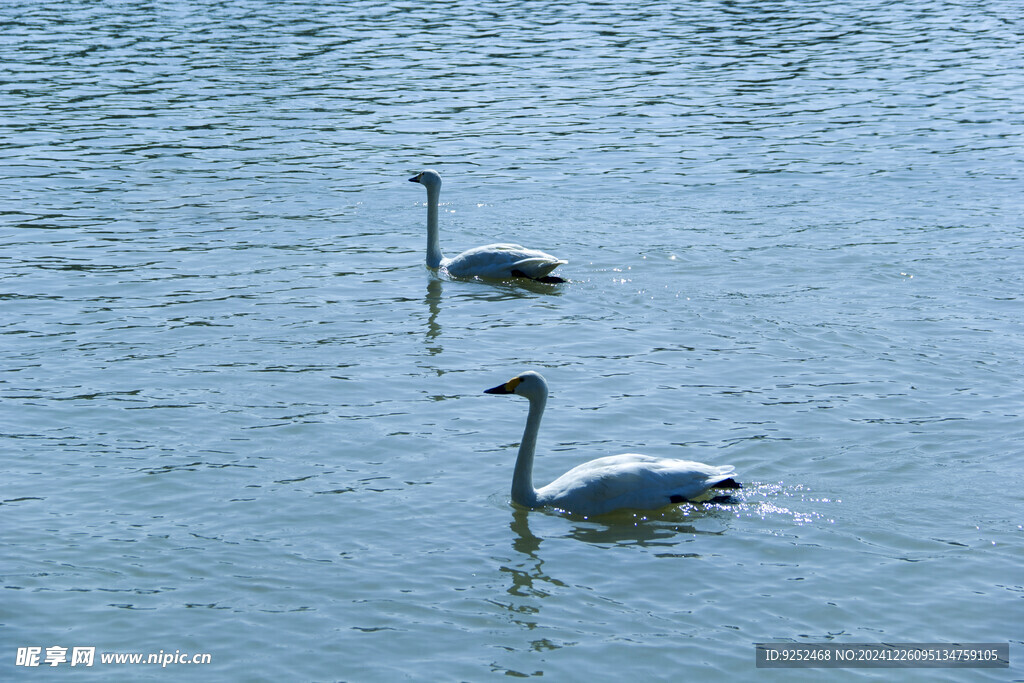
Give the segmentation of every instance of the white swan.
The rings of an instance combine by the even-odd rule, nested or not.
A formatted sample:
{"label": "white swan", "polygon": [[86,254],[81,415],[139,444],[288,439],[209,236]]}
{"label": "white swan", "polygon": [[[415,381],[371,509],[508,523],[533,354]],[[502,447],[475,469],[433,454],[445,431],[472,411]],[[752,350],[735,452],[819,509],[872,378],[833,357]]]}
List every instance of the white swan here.
{"label": "white swan", "polygon": [[511,495],[513,503],[530,508],[549,506],[580,515],[599,515],[625,508],[651,510],[675,503],[705,501],[714,497],[714,489],[736,489],[742,486],[733,478],[734,468],[730,466],[714,466],[696,462],[634,454],[623,454],[595,459],[574,468],[539,490],[533,487],[532,472],[537,436],[548,393],[547,382],[537,372],[525,372],[503,384],[485,391],[490,394],[517,394],[529,399],[529,412],[514,471]]}
{"label": "white swan", "polygon": [[502,279],[514,277],[523,277],[544,282],[565,282],[562,278],[549,275],[555,268],[568,262],[538,250],[528,249],[516,244],[496,243],[467,250],[452,258],[444,258],[439,245],[438,206],[441,184],[440,174],[433,170],[425,170],[409,180],[424,185],[428,197],[427,252],[426,263],[429,268],[442,270],[455,277],[480,277]]}

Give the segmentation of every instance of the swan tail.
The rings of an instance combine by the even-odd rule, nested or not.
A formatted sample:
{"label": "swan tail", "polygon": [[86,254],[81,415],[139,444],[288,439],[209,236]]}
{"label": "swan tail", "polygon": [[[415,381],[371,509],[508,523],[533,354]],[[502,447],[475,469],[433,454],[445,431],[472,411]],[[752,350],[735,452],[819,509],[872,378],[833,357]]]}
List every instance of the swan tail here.
{"label": "swan tail", "polygon": [[731,476],[733,470],[732,466],[721,467],[717,475],[709,476],[710,485],[704,483],[705,488],[694,494],[677,491],[669,496],[670,502],[674,504],[688,502],[692,503],[723,502],[730,499],[731,491],[742,489],[742,485],[736,479]]}
{"label": "swan tail", "polygon": [[686,496],[678,494],[671,494],[668,501],[673,504],[686,503],[716,503],[727,502],[731,500],[731,493],[717,493],[720,491],[731,491],[741,489],[742,485],[734,479],[730,477],[714,484],[709,488],[702,492],[694,496]]}
{"label": "swan tail", "polygon": [[569,262],[565,260],[536,257],[522,259],[512,264],[510,269],[513,274],[521,273],[523,277],[538,279],[548,276],[554,269]]}

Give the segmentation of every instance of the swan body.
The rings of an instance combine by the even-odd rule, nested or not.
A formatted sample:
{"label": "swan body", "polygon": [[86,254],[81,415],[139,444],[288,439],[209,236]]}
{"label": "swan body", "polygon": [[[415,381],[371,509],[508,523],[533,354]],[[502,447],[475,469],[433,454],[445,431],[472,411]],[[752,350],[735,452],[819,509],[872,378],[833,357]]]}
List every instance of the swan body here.
{"label": "swan body", "polygon": [[428,196],[428,233],[426,262],[429,268],[441,270],[454,277],[480,277],[498,279],[521,277],[548,282],[565,282],[562,278],[549,275],[553,270],[568,262],[538,250],[526,248],[518,244],[496,243],[467,250],[452,258],[443,257],[439,243],[438,206],[441,184],[440,174],[432,170],[425,170],[409,180],[424,185]]}
{"label": "swan body", "polygon": [[735,469],[731,466],[714,466],[692,461],[669,459],[629,453],[595,459],[577,466],[540,489],[533,489],[532,469],[538,432],[548,393],[546,381],[538,372],[527,372],[485,392],[493,394],[517,394],[529,398],[530,408],[513,475],[512,498],[514,503],[531,508],[550,506],[572,513],[589,516],[605,514],[620,509],[654,510],[675,503],[704,501],[715,497],[715,489],[736,489],[742,486],[732,478]]}

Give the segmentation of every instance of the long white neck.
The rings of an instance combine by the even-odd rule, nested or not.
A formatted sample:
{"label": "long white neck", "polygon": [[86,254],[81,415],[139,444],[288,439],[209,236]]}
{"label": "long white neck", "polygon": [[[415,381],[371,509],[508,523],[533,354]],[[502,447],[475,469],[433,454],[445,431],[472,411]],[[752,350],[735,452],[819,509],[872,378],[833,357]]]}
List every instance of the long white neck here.
{"label": "long white neck", "polygon": [[429,268],[433,269],[437,269],[440,265],[443,258],[439,243],[438,210],[438,204],[440,191],[440,187],[427,186],[428,204],[427,235],[427,248],[426,263]]}
{"label": "long white neck", "polygon": [[537,492],[533,485],[532,473],[537,437],[546,402],[546,396],[542,395],[530,398],[528,418],[516,461],[511,492],[512,502],[528,507],[535,507],[538,501]]}

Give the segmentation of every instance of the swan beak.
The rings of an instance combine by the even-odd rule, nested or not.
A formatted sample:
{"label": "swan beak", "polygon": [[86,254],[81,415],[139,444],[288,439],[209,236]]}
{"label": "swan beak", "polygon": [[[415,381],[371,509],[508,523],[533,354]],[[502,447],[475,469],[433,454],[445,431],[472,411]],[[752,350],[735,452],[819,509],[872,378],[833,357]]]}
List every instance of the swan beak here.
{"label": "swan beak", "polygon": [[408,179],[410,183],[411,182],[415,182],[419,183],[421,178],[422,174],[417,174],[417,175],[413,177]]}
{"label": "swan beak", "polygon": [[503,384],[484,391],[484,393],[493,394],[511,394],[515,393],[515,390],[522,380],[520,377],[516,377]]}

